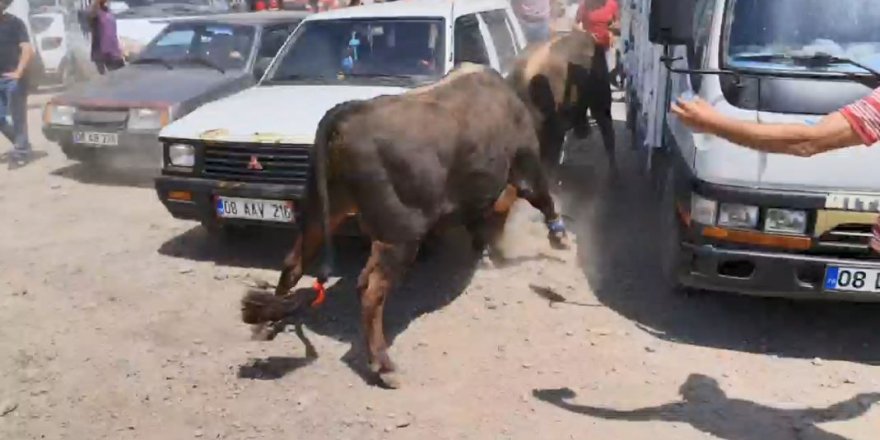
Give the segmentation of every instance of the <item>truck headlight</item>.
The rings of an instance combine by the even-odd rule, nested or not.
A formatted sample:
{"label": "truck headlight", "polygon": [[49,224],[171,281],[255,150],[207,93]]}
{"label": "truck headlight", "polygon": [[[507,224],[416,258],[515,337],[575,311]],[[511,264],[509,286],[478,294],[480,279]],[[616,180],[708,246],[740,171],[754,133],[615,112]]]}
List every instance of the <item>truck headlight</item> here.
{"label": "truck headlight", "polygon": [[718,216],[718,225],[725,227],[751,229],[756,228],[758,223],[758,216],[759,208],[756,206],[744,205],[740,204],[722,203],[720,206]]}
{"label": "truck headlight", "polygon": [[128,124],[128,128],[134,130],[157,130],[163,127],[168,122],[167,111],[158,109],[146,108],[134,108],[129,110]]}
{"label": "truck headlight", "polygon": [[691,199],[691,217],[694,222],[706,225],[714,225],[715,223],[717,211],[717,203],[713,200],[707,199],[696,194],[692,194]]}
{"label": "truck headlight", "polygon": [[764,231],[772,233],[795,234],[800,235],[806,233],[807,219],[807,215],[806,211],[771,208],[767,210],[764,225]]}
{"label": "truck headlight", "polygon": [[49,125],[63,125],[70,126],[74,124],[75,107],[67,105],[59,105],[49,104],[46,109],[45,122]]}
{"label": "truck headlight", "polygon": [[193,146],[184,144],[171,144],[168,148],[168,157],[171,165],[179,167],[193,167],[195,162],[195,151]]}

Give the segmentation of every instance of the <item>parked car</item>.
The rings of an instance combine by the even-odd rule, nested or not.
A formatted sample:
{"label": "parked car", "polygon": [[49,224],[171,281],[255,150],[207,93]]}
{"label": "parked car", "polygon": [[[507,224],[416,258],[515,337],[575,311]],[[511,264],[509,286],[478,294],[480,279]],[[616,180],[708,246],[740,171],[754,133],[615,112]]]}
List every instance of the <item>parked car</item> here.
{"label": "parked car", "polygon": [[332,107],[346,101],[400,93],[435,82],[460,62],[482,63],[506,74],[525,45],[525,38],[507,0],[477,0],[461,1],[438,0],[374,4],[319,13],[305,19],[275,58],[259,85],[205,106],[161,130],[164,155],[164,168],[156,183],[158,197],[175,218],[201,221],[210,231],[223,231],[245,224],[295,226],[305,193],[311,148],[319,119]]}
{"label": "parked car", "polygon": [[29,17],[33,34],[44,69],[44,75],[42,84],[53,83],[67,85],[71,83],[75,69],[75,65],[72,58],[72,53],[69,49],[69,43],[67,35],[67,28],[64,14],[57,12],[34,13]]}
{"label": "parked car", "polygon": [[123,52],[130,56],[134,56],[165,28],[169,23],[190,18],[232,13],[229,2],[225,0],[125,0],[125,1],[111,1],[111,7],[117,19],[117,34],[123,47]]}
{"label": "parked car", "polygon": [[143,159],[127,162],[141,168],[157,169],[161,163],[162,154],[156,135],[164,125],[186,115],[204,103],[232,94],[255,84],[286,39],[306,14],[297,11],[261,14],[241,13],[171,22],[130,65],[72,89],[51,99],[45,110],[43,130],[47,138],[58,143],[69,158],[82,161],[91,161],[123,155]]}

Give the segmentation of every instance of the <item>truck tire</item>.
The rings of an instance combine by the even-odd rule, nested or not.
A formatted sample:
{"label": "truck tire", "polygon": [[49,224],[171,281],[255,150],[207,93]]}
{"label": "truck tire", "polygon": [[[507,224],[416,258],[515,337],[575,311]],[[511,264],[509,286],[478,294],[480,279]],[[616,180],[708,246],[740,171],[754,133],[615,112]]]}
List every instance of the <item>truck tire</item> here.
{"label": "truck tire", "polygon": [[[690,296],[700,293],[700,291],[683,285],[679,277],[679,270],[682,260],[682,253],[681,244],[684,226],[681,221],[677,212],[676,185],[676,175],[674,167],[668,157],[662,161],[663,170],[657,170],[664,173],[661,197],[658,197],[661,222],[660,227],[660,236],[661,242],[659,255],[664,285],[672,294]],[[658,154],[669,155],[668,151]]]}

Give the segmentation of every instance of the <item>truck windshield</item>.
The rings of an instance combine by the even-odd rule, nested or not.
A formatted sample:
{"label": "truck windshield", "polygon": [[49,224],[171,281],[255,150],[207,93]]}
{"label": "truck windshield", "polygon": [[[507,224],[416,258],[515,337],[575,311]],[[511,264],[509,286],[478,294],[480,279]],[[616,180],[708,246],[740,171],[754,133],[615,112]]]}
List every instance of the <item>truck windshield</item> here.
{"label": "truck windshield", "polygon": [[864,71],[857,67],[843,63],[835,63],[825,66],[796,65],[796,60],[815,56],[819,54],[853,60],[875,69],[880,68],[880,9],[874,0],[728,0],[727,19],[727,64],[733,67],[760,68],[788,70],[800,70],[820,68],[824,70],[854,72]]}
{"label": "truck windshield", "polygon": [[435,80],[445,72],[443,22],[439,19],[348,19],[304,22],[297,30],[281,53],[272,70],[267,74],[265,84],[292,82],[309,83],[347,83],[351,82],[386,83],[390,82],[402,86],[411,86]]}

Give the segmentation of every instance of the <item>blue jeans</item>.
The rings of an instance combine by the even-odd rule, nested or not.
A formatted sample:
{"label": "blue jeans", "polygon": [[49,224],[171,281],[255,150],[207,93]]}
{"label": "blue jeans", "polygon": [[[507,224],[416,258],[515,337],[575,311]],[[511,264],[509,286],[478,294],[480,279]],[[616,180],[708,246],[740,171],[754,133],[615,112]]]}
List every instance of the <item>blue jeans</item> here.
{"label": "blue jeans", "polygon": [[[13,155],[26,156],[31,150],[28,138],[27,115],[27,84],[20,81],[6,78],[0,79],[0,131],[14,145]],[[12,124],[7,120],[7,116],[11,116]]]}
{"label": "blue jeans", "polygon": [[550,39],[550,27],[549,22],[544,21],[532,22],[521,20],[521,26],[525,34],[528,43],[535,43],[545,41]]}

